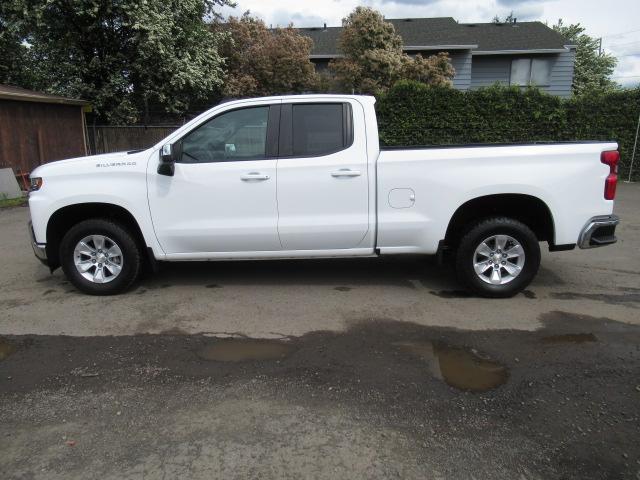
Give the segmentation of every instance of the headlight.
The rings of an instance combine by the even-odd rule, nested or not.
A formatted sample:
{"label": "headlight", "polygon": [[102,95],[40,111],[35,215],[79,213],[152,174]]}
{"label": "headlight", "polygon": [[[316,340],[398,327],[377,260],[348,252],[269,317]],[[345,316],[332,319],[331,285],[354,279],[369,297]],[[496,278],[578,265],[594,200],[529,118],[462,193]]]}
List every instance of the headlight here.
{"label": "headlight", "polygon": [[30,180],[30,191],[36,191],[40,189],[42,187],[43,183],[43,179],[40,177],[31,177]]}

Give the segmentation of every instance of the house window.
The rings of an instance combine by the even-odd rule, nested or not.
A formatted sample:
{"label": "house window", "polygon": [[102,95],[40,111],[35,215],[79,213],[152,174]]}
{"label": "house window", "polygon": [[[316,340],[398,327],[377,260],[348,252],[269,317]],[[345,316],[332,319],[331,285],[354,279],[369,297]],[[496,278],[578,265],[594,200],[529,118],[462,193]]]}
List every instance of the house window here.
{"label": "house window", "polygon": [[550,84],[550,79],[551,73],[552,63],[551,59],[545,58],[533,58],[531,66],[531,84],[536,85],[540,85],[545,86]]}
{"label": "house window", "polygon": [[513,59],[511,65],[511,72],[510,85],[527,85],[530,83],[531,71],[531,59]]}
{"label": "house window", "polygon": [[522,58],[512,60],[511,67],[510,85],[532,85],[545,86],[550,84],[550,79],[552,60],[548,58]]}

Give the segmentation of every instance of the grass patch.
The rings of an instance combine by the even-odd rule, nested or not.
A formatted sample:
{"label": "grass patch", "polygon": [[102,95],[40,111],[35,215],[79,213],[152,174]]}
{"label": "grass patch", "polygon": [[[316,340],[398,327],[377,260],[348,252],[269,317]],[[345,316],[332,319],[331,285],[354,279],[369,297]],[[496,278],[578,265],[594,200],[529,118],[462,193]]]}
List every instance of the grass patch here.
{"label": "grass patch", "polygon": [[26,205],[28,200],[27,197],[20,197],[11,199],[4,198],[0,198],[0,208],[4,208],[21,206]]}

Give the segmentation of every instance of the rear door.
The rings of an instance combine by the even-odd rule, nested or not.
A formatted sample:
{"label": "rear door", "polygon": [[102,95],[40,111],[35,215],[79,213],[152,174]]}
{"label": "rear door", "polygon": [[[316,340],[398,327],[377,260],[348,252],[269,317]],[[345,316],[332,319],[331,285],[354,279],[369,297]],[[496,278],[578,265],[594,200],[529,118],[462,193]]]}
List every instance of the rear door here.
{"label": "rear door", "polygon": [[360,125],[364,125],[364,112],[358,102],[312,102],[301,100],[281,104],[281,113],[277,175],[278,229],[280,241],[284,250],[326,250],[359,248],[366,236],[369,228],[369,194],[366,143],[364,132],[354,132],[354,114]]}

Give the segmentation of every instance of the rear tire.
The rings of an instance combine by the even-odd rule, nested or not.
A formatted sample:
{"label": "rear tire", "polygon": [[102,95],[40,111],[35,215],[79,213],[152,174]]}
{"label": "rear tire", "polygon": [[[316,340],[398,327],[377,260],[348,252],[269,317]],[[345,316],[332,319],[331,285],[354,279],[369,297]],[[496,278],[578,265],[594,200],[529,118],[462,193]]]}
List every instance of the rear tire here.
{"label": "rear tire", "polygon": [[540,250],[538,240],[529,227],[519,221],[505,217],[492,217],[472,225],[463,233],[456,251],[455,267],[458,280],[471,291],[483,297],[504,298],[513,296],[527,287],[537,273],[540,262]]}
{"label": "rear tire", "polygon": [[64,236],[61,243],[59,252],[62,268],[66,276],[72,284],[82,292],[92,295],[112,295],[125,291],[135,282],[139,275],[142,261],[140,250],[135,238],[126,228],[119,224],[106,219],[89,219],[74,225]]}

